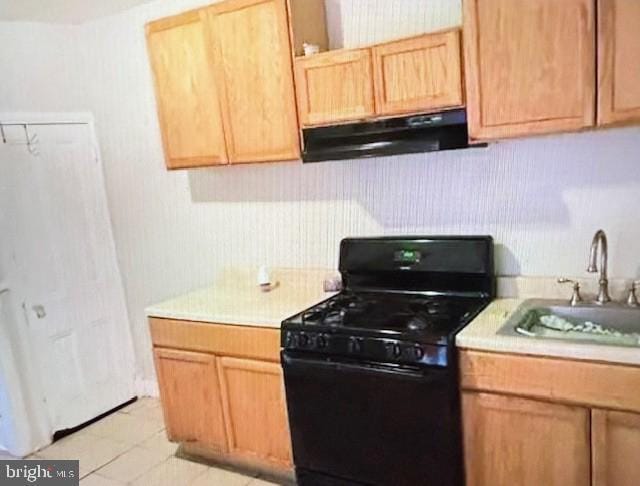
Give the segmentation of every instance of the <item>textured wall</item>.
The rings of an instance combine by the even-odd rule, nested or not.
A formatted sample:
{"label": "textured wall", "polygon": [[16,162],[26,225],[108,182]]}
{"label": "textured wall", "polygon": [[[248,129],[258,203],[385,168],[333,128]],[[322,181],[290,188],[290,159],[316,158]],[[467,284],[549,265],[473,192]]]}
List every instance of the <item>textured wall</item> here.
{"label": "textured wall", "polygon": [[408,36],[421,34],[460,25],[462,21],[462,0],[325,0],[329,38],[331,48],[349,48],[360,47]]}
{"label": "textured wall", "polygon": [[[80,27],[82,55],[75,59],[88,89],[85,106],[95,113],[106,173],[106,182],[120,265],[123,273],[141,376],[153,377],[149,340],[143,310],[146,305],[210,282],[221,268],[228,265],[273,265],[335,267],[339,240],[344,236],[410,233],[491,233],[498,243],[498,271],[502,274],[547,275],[583,275],[591,236],[599,226],[609,231],[611,273],[615,276],[640,276],[640,127],[504,142],[483,149],[309,165],[285,163],[173,172],[165,171],[143,31],[144,22],[206,2],[162,0]],[[448,17],[441,12],[431,11],[434,16]]]}
{"label": "textured wall", "polygon": [[0,22],[0,112],[33,111],[37,112],[52,111],[79,111],[86,106],[83,101],[83,87],[77,63],[78,58],[77,29],[72,27],[25,22]]}

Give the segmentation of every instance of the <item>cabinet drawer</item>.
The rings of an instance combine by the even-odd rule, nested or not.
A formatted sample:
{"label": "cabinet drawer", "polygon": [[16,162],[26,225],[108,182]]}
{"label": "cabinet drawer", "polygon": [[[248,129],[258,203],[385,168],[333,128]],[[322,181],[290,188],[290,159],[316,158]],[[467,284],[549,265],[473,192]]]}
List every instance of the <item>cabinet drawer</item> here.
{"label": "cabinet drawer", "polygon": [[584,361],[476,351],[464,350],[460,354],[460,381],[463,389],[516,395],[537,398],[543,400],[596,407],[640,412],[640,367]]}
{"label": "cabinet drawer", "polygon": [[171,348],[211,353],[228,356],[252,358],[275,362],[280,362],[280,329],[206,323],[158,318],[149,318],[151,336],[154,347]]}

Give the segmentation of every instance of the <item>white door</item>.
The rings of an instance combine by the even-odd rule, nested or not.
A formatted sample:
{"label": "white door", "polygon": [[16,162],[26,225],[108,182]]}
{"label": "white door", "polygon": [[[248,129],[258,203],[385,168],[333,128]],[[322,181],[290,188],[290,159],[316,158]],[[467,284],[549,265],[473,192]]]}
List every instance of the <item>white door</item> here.
{"label": "white door", "polygon": [[115,255],[100,163],[95,155],[91,127],[87,124],[52,125],[29,126],[29,135],[38,137],[31,154],[26,145],[23,126],[4,127],[7,143],[0,144],[0,176],[10,183],[1,185],[9,190],[8,216],[8,233],[2,238],[11,252],[9,278],[23,306],[32,346],[31,357],[37,364],[52,432],[76,426],[130,399],[133,395],[133,354],[121,281]]}

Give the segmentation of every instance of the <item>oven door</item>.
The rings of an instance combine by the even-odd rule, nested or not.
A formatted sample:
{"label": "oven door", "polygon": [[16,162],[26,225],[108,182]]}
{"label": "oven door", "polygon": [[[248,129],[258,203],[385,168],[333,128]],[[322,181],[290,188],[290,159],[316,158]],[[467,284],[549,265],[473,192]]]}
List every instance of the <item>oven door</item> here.
{"label": "oven door", "polygon": [[[337,480],[336,484],[366,484],[388,486],[435,484],[442,486],[460,486],[463,478],[461,454],[460,415],[456,376],[451,368],[418,369],[376,364],[316,359],[300,354],[282,352],[282,359],[294,458],[299,484],[330,484],[330,476]],[[327,479],[313,481],[316,476],[327,475]]]}

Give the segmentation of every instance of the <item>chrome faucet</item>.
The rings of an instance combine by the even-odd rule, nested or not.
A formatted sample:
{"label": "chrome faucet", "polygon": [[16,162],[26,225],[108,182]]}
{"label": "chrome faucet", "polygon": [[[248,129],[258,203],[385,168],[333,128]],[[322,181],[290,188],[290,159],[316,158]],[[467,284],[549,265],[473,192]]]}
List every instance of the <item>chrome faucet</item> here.
{"label": "chrome faucet", "polygon": [[607,267],[608,253],[607,238],[604,231],[600,229],[594,235],[591,246],[589,260],[588,272],[593,273],[598,272],[598,267],[596,262],[598,251],[598,245],[600,248],[600,264],[599,291],[596,300],[596,304],[603,305],[611,301],[608,289]]}

